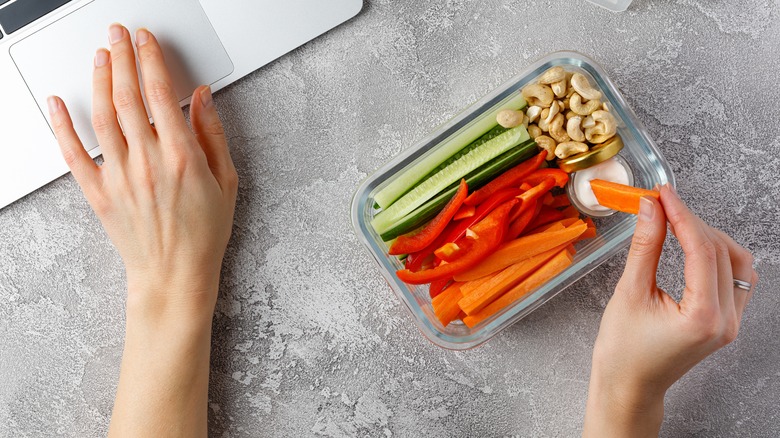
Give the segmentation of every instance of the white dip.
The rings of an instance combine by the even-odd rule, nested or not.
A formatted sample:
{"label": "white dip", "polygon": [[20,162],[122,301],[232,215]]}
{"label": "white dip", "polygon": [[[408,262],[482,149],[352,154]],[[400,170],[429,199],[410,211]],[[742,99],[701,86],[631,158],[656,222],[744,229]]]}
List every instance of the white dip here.
{"label": "white dip", "polygon": [[616,158],[611,158],[603,162],[594,166],[576,172],[574,176],[574,193],[582,207],[595,211],[606,211],[611,209],[602,206],[598,203],[590,185],[590,181],[594,179],[600,179],[625,185],[629,185],[629,178],[626,169]]}

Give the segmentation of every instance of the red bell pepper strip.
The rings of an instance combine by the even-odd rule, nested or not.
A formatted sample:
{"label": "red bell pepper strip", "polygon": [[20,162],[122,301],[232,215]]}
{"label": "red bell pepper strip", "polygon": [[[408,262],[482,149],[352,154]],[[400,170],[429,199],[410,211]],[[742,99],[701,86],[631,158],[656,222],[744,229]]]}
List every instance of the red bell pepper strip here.
{"label": "red bell pepper strip", "polygon": [[465,235],[467,229],[479,222],[499,206],[503,204],[507,201],[513,198],[519,197],[523,194],[520,189],[510,187],[499,190],[494,193],[477,207],[474,216],[468,219],[453,224],[454,226],[445,233],[446,237],[444,243],[451,242],[455,242]]}
{"label": "red bell pepper strip", "polygon": [[462,255],[461,253],[463,249],[456,243],[450,242],[445,244],[441,247],[434,251],[434,253],[437,258],[447,262],[451,262],[455,260],[458,256]]}
{"label": "red bell pepper strip", "polygon": [[453,220],[456,221],[460,220],[474,216],[476,208],[473,206],[463,204],[456,214],[453,216]]}
{"label": "red bell pepper strip", "polygon": [[456,242],[464,236],[468,228],[479,222],[500,205],[505,202],[521,195],[521,190],[511,187],[500,190],[493,194],[486,200],[476,208],[474,216],[460,221],[450,223],[435,241],[417,253],[410,253],[405,268],[415,272],[420,270],[425,260],[438,249],[447,243]]}
{"label": "red bell pepper strip", "polygon": [[468,193],[468,188],[465,179],[462,179],[458,190],[451,200],[446,204],[443,210],[438,213],[436,217],[415,234],[399,236],[391,246],[388,252],[391,255],[396,255],[413,253],[421,250],[432,243],[437,238],[450,222],[455,214],[460,208]]}
{"label": "red bell pepper strip", "polygon": [[546,156],[546,152],[542,151],[538,155],[527,160],[501,174],[486,185],[472,193],[464,202],[467,205],[477,206],[490,197],[491,195],[504,188],[517,186],[537,169],[545,160]]}
{"label": "red bell pepper strip", "polygon": [[520,185],[520,189],[523,191],[526,191],[531,189],[533,186],[526,182],[524,182]]}
{"label": "red bell pepper strip", "polygon": [[556,195],[553,197],[553,201],[550,205],[550,207],[557,208],[567,207],[572,204],[571,203],[566,193],[561,193],[563,194]]}
{"label": "red bell pepper strip", "polygon": [[[510,217],[510,223],[516,220],[525,210],[533,205],[536,206],[537,203],[541,203],[540,200],[549,190],[551,190],[555,183],[552,178],[547,178],[539,184],[524,192],[518,197],[521,201],[520,206],[513,211]],[[532,204],[530,201],[536,201]]]}
{"label": "red bell pepper strip", "polygon": [[433,298],[440,294],[447,286],[452,280],[452,278],[447,278],[432,282],[429,287],[429,293],[431,298]]}
{"label": "red bell pepper strip", "polygon": [[564,214],[560,211],[556,209],[546,206],[544,206],[539,213],[539,215],[528,225],[528,229],[533,229],[565,218]]}
{"label": "red bell pepper strip", "polygon": [[528,228],[528,224],[537,216],[541,208],[541,204],[531,201],[536,205],[533,207],[529,207],[525,209],[521,213],[515,220],[510,223],[507,233],[507,240],[516,239]]}
{"label": "red bell pepper strip", "polygon": [[461,257],[451,263],[443,264],[432,269],[415,272],[406,269],[397,271],[398,278],[408,284],[424,284],[452,277],[458,273],[462,272],[478,263],[494,251],[503,241],[508,226],[509,212],[519,201],[514,199],[496,208],[486,217],[475,225],[472,230],[479,236],[473,240],[471,249]]}
{"label": "red bell pepper strip", "polygon": [[533,185],[537,185],[545,179],[548,178],[554,178],[556,187],[564,188],[569,179],[569,175],[565,172],[559,169],[553,168],[545,168],[536,170],[521,181]]}

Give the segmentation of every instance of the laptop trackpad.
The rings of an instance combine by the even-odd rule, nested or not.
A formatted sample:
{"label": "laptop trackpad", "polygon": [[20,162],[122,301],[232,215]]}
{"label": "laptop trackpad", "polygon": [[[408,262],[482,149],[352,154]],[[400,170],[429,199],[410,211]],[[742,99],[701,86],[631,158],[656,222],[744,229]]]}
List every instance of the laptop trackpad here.
{"label": "laptop trackpad", "polygon": [[203,84],[212,84],[233,72],[233,65],[203,10],[198,0],[96,0],[13,45],[10,50],[13,59],[43,113],[48,120],[46,97],[55,94],[63,98],[69,108],[76,130],[88,150],[98,145],[90,124],[91,110],[93,58],[97,47],[108,47],[107,29],[112,22],[120,22],[134,34],[135,28],[146,27],[153,32],[161,44],[174,81],[175,88],[182,105],[186,103],[196,87]]}

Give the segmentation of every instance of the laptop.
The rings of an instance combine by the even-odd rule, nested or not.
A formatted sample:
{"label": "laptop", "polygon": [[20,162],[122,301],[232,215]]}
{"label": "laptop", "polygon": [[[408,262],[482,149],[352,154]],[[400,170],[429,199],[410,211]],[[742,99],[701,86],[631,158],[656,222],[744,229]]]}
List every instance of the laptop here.
{"label": "laptop", "polygon": [[145,27],[154,32],[163,47],[182,106],[188,104],[193,90],[200,84],[210,84],[214,91],[222,88],[356,15],[362,9],[362,0],[0,0],[0,209],[68,172],[49,123],[46,98],[54,93],[64,99],[73,117],[76,130],[93,158],[101,153],[91,127],[91,78],[94,53],[98,47],[108,47],[107,30],[112,22],[123,23],[133,34],[136,28]]}

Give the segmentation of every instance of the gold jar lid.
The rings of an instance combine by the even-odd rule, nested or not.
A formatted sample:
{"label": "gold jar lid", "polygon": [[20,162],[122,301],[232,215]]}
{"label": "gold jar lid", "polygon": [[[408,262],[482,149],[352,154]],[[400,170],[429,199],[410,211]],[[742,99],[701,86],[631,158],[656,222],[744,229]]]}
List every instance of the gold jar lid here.
{"label": "gold jar lid", "polygon": [[588,168],[605,161],[618,154],[619,151],[623,149],[624,145],[621,138],[618,135],[603,143],[591,147],[589,151],[585,152],[563,159],[557,160],[558,167],[567,173],[571,173]]}

